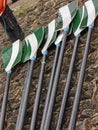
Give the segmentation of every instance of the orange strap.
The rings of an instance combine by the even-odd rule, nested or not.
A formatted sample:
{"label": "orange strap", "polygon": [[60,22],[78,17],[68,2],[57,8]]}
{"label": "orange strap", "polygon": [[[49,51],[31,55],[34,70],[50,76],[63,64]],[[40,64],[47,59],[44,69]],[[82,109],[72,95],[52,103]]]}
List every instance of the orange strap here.
{"label": "orange strap", "polygon": [[0,17],[2,15],[6,7],[7,1],[8,0],[0,0]]}

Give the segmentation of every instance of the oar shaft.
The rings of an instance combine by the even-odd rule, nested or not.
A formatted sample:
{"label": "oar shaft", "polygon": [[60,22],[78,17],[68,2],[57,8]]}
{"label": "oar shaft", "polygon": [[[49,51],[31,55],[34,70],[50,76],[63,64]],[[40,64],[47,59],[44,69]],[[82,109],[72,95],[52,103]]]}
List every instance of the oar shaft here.
{"label": "oar shaft", "polygon": [[78,110],[80,99],[81,92],[82,88],[83,82],[85,71],[87,59],[88,53],[89,52],[90,40],[91,36],[92,28],[89,28],[88,33],[86,44],[83,58],[81,67],[80,74],[77,86],[77,88],[74,101],[72,112],[70,121],[68,130],[75,130],[76,121],[77,117]]}
{"label": "oar shaft", "polygon": [[57,46],[56,49],[54,60],[51,74],[49,85],[46,99],[45,103],[44,110],[43,114],[42,119],[40,130],[43,130],[44,129],[45,121],[47,113],[49,101],[52,88],[54,77],[57,63],[59,53],[60,47],[61,46]]}
{"label": "oar shaft", "polygon": [[26,90],[26,86],[29,74],[30,65],[31,61],[28,61],[27,65],[28,63],[27,67],[27,71],[25,80],[24,85],[22,92],[21,102],[20,105],[19,112],[17,120],[17,124],[19,124],[21,116],[21,114],[23,107],[22,109],[23,106],[22,105],[24,101],[25,92]]}
{"label": "oar shaft", "polygon": [[[30,68],[29,69],[31,69],[29,71],[28,79],[25,87],[25,93],[22,95],[24,97],[24,100],[21,100],[21,103],[20,106],[21,106],[19,110],[18,118],[17,119],[16,127],[15,130],[22,130],[23,129],[24,119],[25,118],[26,108],[27,106],[28,95],[29,95],[30,85],[31,84],[32,74],[33,73],[34,63],[36,62],[33,60],[31,61],[31,63],[30,63]],[[22,110],[21,110],[21,107],[22,107]],[[24,101],[22,102],[22,101]],[[22,98],[23,99],[23,98]],[[22,105],[21,105],[22,104]]]}
{"label": "oar shaft", "polygon": [[67,99],[69,91],[70,84],[72,76],[73,69],[76,56],[78,45],[79,40],[79,36],[77,36],[75,42],[73,51],[71,60],[69,69],[67,78],[65,86],[64,93],[61,105],[61,107],[59,115],[57,124],[56,129],[57,130],[61,130],[61,127],[63,118],[66,105],[67,101]]}
{"label": "oar shaft", "polygon": [[4,92],[3,100],[1,109],[0,122],[0,130],[4,130],[4,125],[6,113],[7,104],[8,98],[8,93],[10,84],[11,74],[7,74],[7,78]]}
{"label": "oar shaft", "polygon": [[35,103],[33,109],[32,117],[31,121],[30,130],[34,130],[35,128],[37,118],[37,114],[38,112],[40,99],[41,95],[42,85],[44,74],[45,65],[46,63],[45,64],[46,60],[46,55],[43,55],[42,63],[41,67],[41,71],[40,72],[38,84],[37,89],[35,100]]}
{"label": "oar shaft", "polygon": [[53,84],[52,91],[49,104],[48,107],[47,115],[45,123],[44,130],[49,130],[50,125],[53,111],[54,104],[57,90],[59,80],[61,68],[63,60],[63,59],[65,48],[67,37],[67,33],[69,32],[64,31],[64,35],[62,43],[59,57],[56,71]]}

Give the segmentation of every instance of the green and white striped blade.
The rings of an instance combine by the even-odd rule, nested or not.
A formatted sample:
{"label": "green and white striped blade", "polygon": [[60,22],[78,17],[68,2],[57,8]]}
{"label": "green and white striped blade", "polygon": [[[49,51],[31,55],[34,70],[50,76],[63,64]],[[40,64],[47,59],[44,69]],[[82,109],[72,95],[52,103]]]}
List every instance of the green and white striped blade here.
{"label": "green and white striped blade", "polygon": [[98,0],[87,0],[89,1],[85,2],[84,6],[85,4],[85,8],[84,15],[81,25],[81,27],[87,27],[92,24],[93,24],[94,21],[98,13]]}
{"label": "green and white striped blade", "polygon": [[43,39],[44,34],[44,30],[43,27],[39,27],[41,28],[36,29],[32,34],[28,35],[25,39],[24,49],[23,54],[22,61],[23,63],[33,58],[33,56],[34,58],[40,45]]}
{"label": "green and white striped blade", "polygon": [[79,1],[75,0],[70,3],[64,6],[59,9],[59,15],[56,21],[56,30],[59,31],[57,30],[62,30],[68,27],[72,21],[74,17],[76,14],[78,7],[78,2]]}
{"label": "green and white striped blade", "polygon": [[20,40],[15,41],[12,45],[11,45],[2,51],[2,57],[5,69],[6,72],[12,71],[10,70],[21,61],[22,55],[22,43],[21,45]]}
{"label": "green and white striped blade", "polygon": [[47,51],[48,47],[55,41],[57,34],[57,32],[55,32],[55,20],[53,20],[53,21],[49,23],[47,27],[45,28],[44,33],[44,42],[45,44],[42,50],[42,54]]}
{"label": "green and white striped blade", "polygon": [[80,28],[84,15],[85,10],[84,12],[85,8],[85,6],[82,6],[82,7],[78,9],[75,17],[73,21],[73,31],[75,36],[79,35],[83,30],[85,28]]}

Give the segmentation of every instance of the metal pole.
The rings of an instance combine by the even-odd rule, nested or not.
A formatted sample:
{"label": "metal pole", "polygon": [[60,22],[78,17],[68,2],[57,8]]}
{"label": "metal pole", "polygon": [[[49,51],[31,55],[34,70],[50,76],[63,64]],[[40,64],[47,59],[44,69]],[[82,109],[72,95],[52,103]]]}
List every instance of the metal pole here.
{"label": "metal pole", "polygon": [[30,66],[30,70],[28,75],[28,79],[25,87],[25,91],[22,96],[24,97],[22,99],[24,98],[24,100],[22,100],[21,101],[20,107],[21,106],[19,110],[18,118],[17,119],[16,126],[15,130],[22,130],[23,128],[24,121],[26,110],[28,97],[29,93],[30,87],[32,76],[34,66],[35,60],[31,60]]}
{"label": "metal pole", "polygon": [[76,56],[78,45],[79,40],[80,36],[78,35],[76,38],[74,47],[71,60],[69,69],[67,79],[65,86],[64,93],[62,101],[59,115],[57,124],[56,129],[57,130],[61,130],[62,120],[63,120],[64,112],[66,105],[69,91],[70,85],[71,80],[72,76],[73,69]]}
{"label": "metal pole", "polygon": [[8,95],[10,83],[11,77],[11,73],[7,73],[7,78],[4,92],[3,100],[1,109],[0,122],[0,130],[4,130],[4,126],[6,113],[7,103],[8,99]]}
{"label": "metal pole", "polygon": [[49,104],[48,107],[47,115],[45,123],[44,130],[49,130],[50,125],[52,116],[53,109],[56,95],[58,85],[60,74],[62,64],[63,60],[64,52],[67,38],[68,31],[64,31],[64,37],[62,43],[59,57],[56,71],[54,79],[52,91]]}
{"label": "metal pole", "polygon": [[60,49],[60,44],[58,45],[57,43],[56,50],[54,60],[52,71],[49,84],[47,95],[45,103],[45,105],[43,114],[42,119],[40,130],[43,130],[44,129],[45,121],[47,113],[49,102],[52,89],[53,82],[56,68],[57,63]]}
{"label": "metal pole", "polygon": [[70,121],[68,130],[75,130],[76,121],[77,117],[78,110],[80,99],[81,92],[84,78],[86,65],[88,53],[89,51],[90,42],[91,36],[92,28],[90,25],[88,32],[88,34],[86,44],[83,58],[81,67],[80,74],[77,86],[77,88],[74,101],[72,112]]}
{"label": "metal pole", "polygon": [[38,108],[39,110],[39,106],[40,102],[39,104],[40,100],[41,94],[43,79],[44,75],[44,71],[46,62],[46,57],[47,55],[46,54],[44,55],[43,56],[41,68],[40,75],[39,74],[39,79],[38,86],[36,94],[34,107],[33,110],[32,117],[31,121],[30,130],[34,130],[35,128],[37,118]]}

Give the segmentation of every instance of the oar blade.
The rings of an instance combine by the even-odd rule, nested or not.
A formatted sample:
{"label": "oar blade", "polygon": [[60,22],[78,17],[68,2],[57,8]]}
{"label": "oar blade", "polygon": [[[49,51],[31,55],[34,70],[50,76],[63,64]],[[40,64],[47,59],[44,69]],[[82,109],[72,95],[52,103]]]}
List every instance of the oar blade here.
{"label": "oar blade", "polygon": [[98,13],[98,1],[94,0],[90,0],[86,2],[85,2],[84,6],[85,6],[83,19],[82,22],[80,26],[81,28],[86,27],[87,27],[92,24],[93,24],[94,21]]}
{"label": "oar blade", "polygon": [[55,32],[56,27],[55,23],[57,22],[54,20],[53,20],[48,24],[49,25],[45,27],[44,31],[45,33],[44,34],[44,38],[43,43],[44,41],[44,46],[42,50],[42,54],[47,51],[50,45],[56,40],[57,32]]}
{"label": "oar blade", "polygon": [[72,21],[74,17],[76,14],[78,6],[78,4],[77,0],[75,0],[70,3],[64,6],[59,9],[59,15],[56,21],[56,29],[57,31],[60,30],[67,28]]}
{"label": "oar blade", "polygon": [[86,7],[83,6],[81,7],[77,10],[77,11],[76,15],[73,21],[73,31],[75,36],[79,35],[83,30],[85,28],[80,28],[83,18],[84,14],[84,8]]}
{"label": "oar blade", "polygon": [[39,27],[41,28],[36,29],[33,33],[29,35],[25,38],[25,42],[23,55],[22,60],[23,63],[33,58],[34,56],[35,58],[35,54],[36,54],[39,47],[43,39],[44,34],[44,30],[43,27]]}
{"label": "oar blade", "polygon": [[22,53],[22,43],[21,45],[20,40],[15,41],[12,45],[11,45],[7,47],[7,48],[2,51],[2,57],[5,69],[6,72],[11,71],[11,69],[21,61]]}

